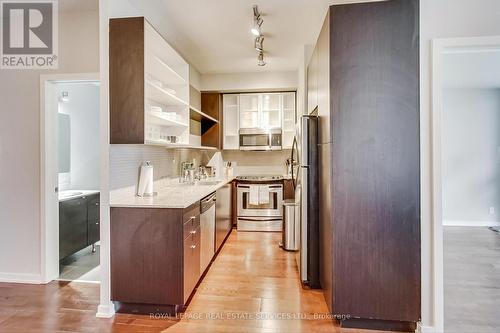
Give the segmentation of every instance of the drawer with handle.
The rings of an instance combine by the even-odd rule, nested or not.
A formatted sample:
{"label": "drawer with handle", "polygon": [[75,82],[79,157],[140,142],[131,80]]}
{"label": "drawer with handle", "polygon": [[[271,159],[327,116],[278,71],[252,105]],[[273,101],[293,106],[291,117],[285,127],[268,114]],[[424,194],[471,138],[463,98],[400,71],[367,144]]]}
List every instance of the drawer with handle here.
{"label": "drawer with handle", "polygon": [[200,226],[200,217],[199,212],[197,215],[193,215],[188,218],[184,223],[183,228],[183,239],[185,239],[191,235],[195,235]]}

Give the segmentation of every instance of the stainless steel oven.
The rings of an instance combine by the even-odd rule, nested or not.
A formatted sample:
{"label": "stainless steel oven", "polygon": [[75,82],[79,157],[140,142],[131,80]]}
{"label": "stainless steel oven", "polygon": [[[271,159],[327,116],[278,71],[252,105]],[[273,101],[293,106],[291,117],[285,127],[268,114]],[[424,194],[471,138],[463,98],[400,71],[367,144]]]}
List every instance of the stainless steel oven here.
{"label": "stainless steel oven", "polygon": [[240,129],[239,134],[239,144],[240,150],[282,150],[282,132],[280,128],[268,129],[264,130],[264,129],[253,128],[251,129]]}
{"label": "stainless steel oven", "polygon": [[[237,184],[237,226],[239,231],[281,231],[282,227],[282,214],[283,192],[283,185],[279,183],[245,183]],[[250,198],[251,186],[265,186],[269,188],[264,192],[270,197],[262,202],[252,202]]]}

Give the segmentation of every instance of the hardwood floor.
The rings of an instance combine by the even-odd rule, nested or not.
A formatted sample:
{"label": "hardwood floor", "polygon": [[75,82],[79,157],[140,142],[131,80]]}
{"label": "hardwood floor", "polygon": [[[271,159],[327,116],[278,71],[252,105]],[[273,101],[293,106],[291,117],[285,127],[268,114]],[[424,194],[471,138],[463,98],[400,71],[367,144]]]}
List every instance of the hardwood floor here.
{"label": "hardwood floor", "polygon": [[500,234],[492,231],[485,227],[454,227],[446,226],[444,230],[444,326],[446,333],[492,332],[499,332],[500,304]]}
{"label": "hardwood floor", "polygon": [[97,284],[57,282],[44,285],[0,284],[0,332],[161,332],[252,332],[362,332],[364,330],[342,329],[330,319],[320,318],[328,312],[321,290],[306,290],[301,288],[294,253],[285,252],[277,246],[281,235],[274,233],[257,233],[233,231],[222,250],[198,288],[185,313],[177,318],[152,318],[148,316],[117,314],[113,319],[97,319],[95,313],[99,298],[99,288]]}

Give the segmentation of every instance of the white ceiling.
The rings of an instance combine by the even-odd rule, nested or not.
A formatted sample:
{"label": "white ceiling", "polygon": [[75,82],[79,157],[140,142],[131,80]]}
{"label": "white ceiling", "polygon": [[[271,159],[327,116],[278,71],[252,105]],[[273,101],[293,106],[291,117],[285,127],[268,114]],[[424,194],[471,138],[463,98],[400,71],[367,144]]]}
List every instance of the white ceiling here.
{"label": "white ceiling", "polygon": [[[310,0],[219,0],[215,1],[201,0],[158,0],[152,1],[128,0],[131,4],[146,15],[150,21],[183,56],[203,74],[214,73],[228,73],[270,71],[282,71],[297,70],[299,62],[301,49],[304,45],[314,44],[319,33],[329,5],[336,3],[361,2],[360,1]],[[257,54],[253,47],[254,36],[249,32],[253,22],[252,5],[258,5],[264,20],[262,28],[265,38],[264,45],[266,66],[262,67],[257,66]]]}
{"label": "white ceiling", "polygon": [[99,0],[59,0],[58,3],[59,11],[62,12],[74,12],[93,11],[97,11],[99,7]]}
{"label": "white ceiling", "polygon": [[443,68],[443,82],[445,87],[453,87],[500,88],[500,50],[493,50],[484,52],[451,53],[444,55]]}

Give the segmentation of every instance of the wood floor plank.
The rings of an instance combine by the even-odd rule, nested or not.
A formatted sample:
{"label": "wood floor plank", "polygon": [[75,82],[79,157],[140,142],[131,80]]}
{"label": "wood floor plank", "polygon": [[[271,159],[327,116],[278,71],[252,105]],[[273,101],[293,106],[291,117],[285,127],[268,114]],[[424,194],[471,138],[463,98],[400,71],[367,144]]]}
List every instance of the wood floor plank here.
{"label": "wood floor plank", "polygon": [[194,295],[185,313],[177,317],[151,317],[147,315],[117,314],[112,319],[99,319],[94,316],[99,300],[99,285],[79,282],[53,282],[46,285],[31,285],[0,283],[0,333],[20,332],[25,333],[81,332],[152,333],[160,332],[175,333],[229,332],[234,333],[291,333],[300,332],[343,333],[370,332],[360,330],[342,329],[329,316],[322,292],[318,290],[303,289],[300,282],[294,253],[285,252],[277,246],[281,236],[275,233],[237,232],[233,231]]}

